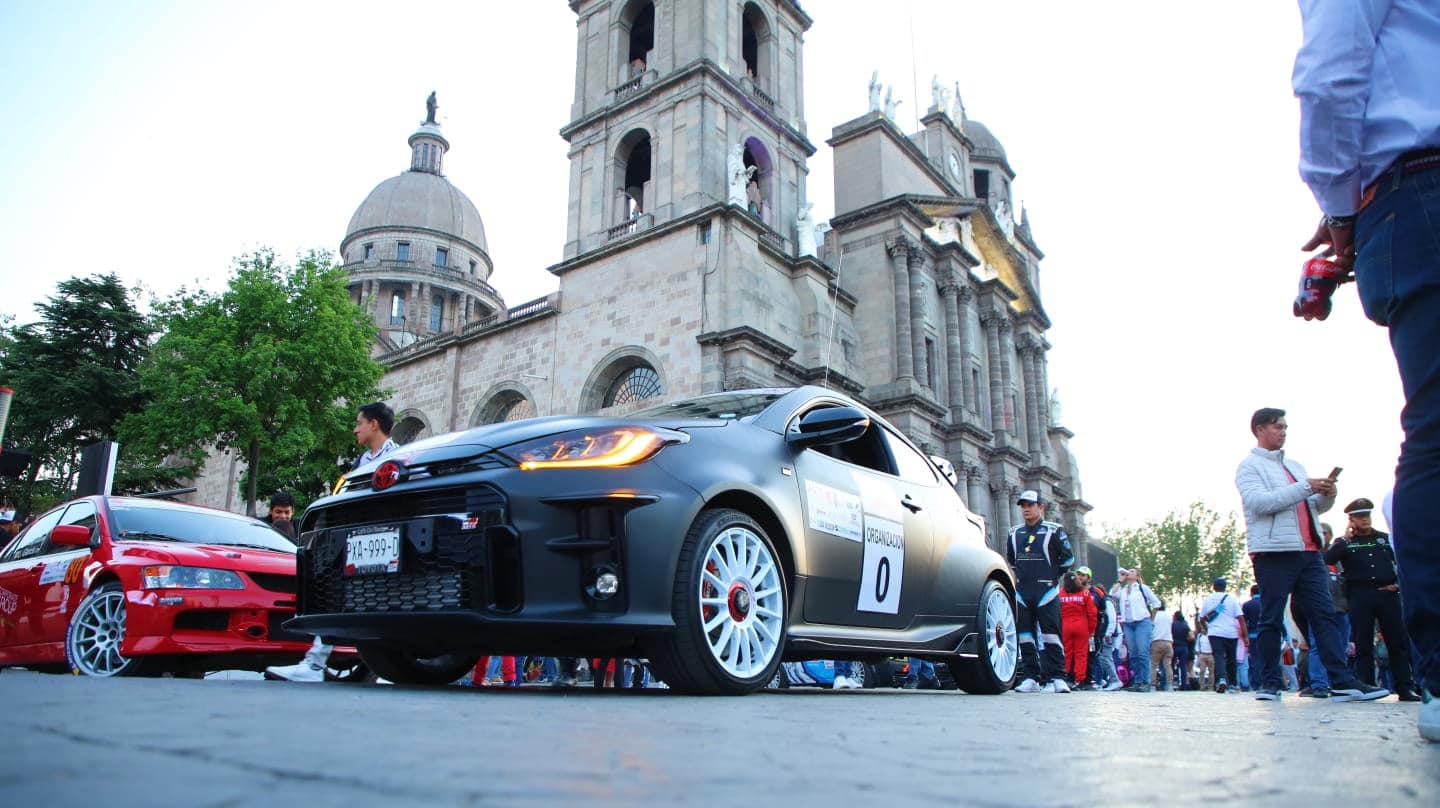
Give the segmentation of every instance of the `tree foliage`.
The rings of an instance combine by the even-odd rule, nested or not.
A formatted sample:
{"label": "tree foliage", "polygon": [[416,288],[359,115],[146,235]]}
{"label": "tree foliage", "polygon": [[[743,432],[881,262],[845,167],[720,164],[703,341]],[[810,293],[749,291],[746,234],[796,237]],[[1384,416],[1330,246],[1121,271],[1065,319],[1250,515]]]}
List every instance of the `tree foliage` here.
{"label": "tree foliage", "polygon": [[[75,276],[58,284],[55,294],[36,306],[40,318],[34,323],[0,329],[0,383],[16,391],[5,436],[7,445],[32,450],[33,460],[22,480],[0,480],[0,490],[24,512],[43,509],[72,495],[84,445],[117,438],[118,425],[126,416],[141,411],[147,401],[135,374],[148,350],[155,328],[116,275]],[[150,490],[174,484],[176,474],[151,456],[122,452],[116,478],[116,491]]]}
{"label": "tree foliage", "polygon": [[1233,593],[1248,588],[1252,575],[1246,552],[1245,536],[1234,513],[1223,515],[1197,501],[1184,510],[1173,510],[1161,519],[1148,521],[1138,528],[1111,531],[1107,540],[1116,547],[1121,567],[1138,567],[1149,586],[1173,608],[1182,603],[1194,604],[1211,590],[1211,584],[1216,577],[1226,578]]}
{"label": "tree foliage", "polygon": [[140,370],[141,385],[153,401],[144,414],[125,421],[121,433],[134,444],[181,457],[197,468],[212,448],[239,450],[249,469],[242,482],[248,510],[253,515],[258,492],[286,488],[307,499],[323,491],[334,476],[336,460],[349,449],[355,406],[378,397],[377,385],[384,369],[369,357],[377,332],[370,318],[348,298],[345,273],[323,251],[303,255],[292,268],[277,260],[272,252],[264,250],[237,258],[227,289],[220,294],[183,290],[157,307],[164,332]]}

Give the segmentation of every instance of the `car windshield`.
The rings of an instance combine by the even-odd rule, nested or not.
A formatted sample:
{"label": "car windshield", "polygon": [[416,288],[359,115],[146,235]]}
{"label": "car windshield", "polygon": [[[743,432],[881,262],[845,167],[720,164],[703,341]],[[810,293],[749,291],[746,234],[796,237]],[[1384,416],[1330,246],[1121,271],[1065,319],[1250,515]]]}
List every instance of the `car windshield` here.
{"label": "car windshield", "polygon": [[782,396],[783,392],[750,392],[746,393],[721,394],[674,402],[638,411],[632,416],[643,418],[710,418],[724,420],[733,420],[756,415]]}
{"label": "car windshield", "polygon": [[295,545],[265,524],[221,513],[212,513],[184,508],[136,507],[116,504],[111,507],[115,537],[120,540],[154,540],[247,547],[291,553],[295,553]]}

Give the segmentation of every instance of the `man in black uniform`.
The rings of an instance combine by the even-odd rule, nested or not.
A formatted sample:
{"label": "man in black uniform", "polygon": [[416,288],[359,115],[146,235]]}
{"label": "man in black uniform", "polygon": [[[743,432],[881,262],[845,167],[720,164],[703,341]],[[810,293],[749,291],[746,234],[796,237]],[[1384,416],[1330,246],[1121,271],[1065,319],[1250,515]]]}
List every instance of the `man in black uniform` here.
{"label": "man in black uniform", "polygon": [[[1019,692],[1070,692],[1064,678],[1064,658],[1061,640],[1061,612],[1058,597],[1061,578],[1074,562],[1073,552],[1067,536],[1059,524],[1043,520],[1045,505],[1035,490],[1025,490],[1018,500],[1025,523],[1010,530],[1006,556],[1017,580],[1018,636],[1021,653],[1021,683],[1015,688]],[[1044,653],[1037,649],[1037,626]]]}
{"label": "man in black uniform", "polygon": [[1371,515],[1374,505],[1369,499],[1359,498],[1345,507],[1350,522],[1345,537],[1335,539],[1325,554],[1325,563],[1332,565],[1339,564],[1347,596],[1351,635],[1356,647],[1355,663],[1357,676],[1367,684],[1375,684],[1374,640],[1375,626],[1377,619],[1389,650],[1396,692],[1401,701],[1419,701],[1420,697],[1414,693],[1409,651],[1410,642],[1402,617],[1401,600],[1394,554],[1388,534],[1373,529]]}

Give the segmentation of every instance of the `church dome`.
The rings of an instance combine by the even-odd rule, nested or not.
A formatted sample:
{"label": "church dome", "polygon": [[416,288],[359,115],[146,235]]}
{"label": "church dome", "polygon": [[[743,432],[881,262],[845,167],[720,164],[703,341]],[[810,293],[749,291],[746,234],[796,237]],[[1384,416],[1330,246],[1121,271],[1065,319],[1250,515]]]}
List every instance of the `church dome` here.
{"label": "church dome", "polygon": [[481,253],[489,253],[483,223],[477,208],[468,197],[439,174],[423,170],[410,170],[382,182],[373,189],[353,214],[346,232],[345,243],[360,234],[380,229],[409,229],[434,232],[466,241]]}
{"label": "church dome", "polygon": [[1001,162],[1007,162],[1005,151],[1000,142],[983,123],[972,119],[966,119],[964,126],[964,131],[974,145],[972,153],[975,158],[995,160]]}

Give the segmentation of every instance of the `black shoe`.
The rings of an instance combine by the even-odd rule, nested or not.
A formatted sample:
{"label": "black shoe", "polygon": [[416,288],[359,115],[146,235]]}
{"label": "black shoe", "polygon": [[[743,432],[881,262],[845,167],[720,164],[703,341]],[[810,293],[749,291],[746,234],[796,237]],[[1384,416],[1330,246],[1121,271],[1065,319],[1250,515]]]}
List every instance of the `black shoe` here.
{"label": "black shoe", "polygon": [[1260,688],[1255,691],[1255,700],[1276,701],[1281,700],[1281,694],[1276,688]]}
{"label": "black shoe", "polygon": [[1312,688],[1303,689],[1298,695],[1303,698],[1327,699],[1331,696],[1330,691],[1326,688]]}
{"label": "black shoe", "polygon": [[939,690],[943,688],[938,678],[926,679],[919,684],[919,689],[926,690]]}
{"label": "black shoe", "polygon": [[1225,679],[1219,679],[1215,687],[1215,692],[1220,693],[1224,693],[1227,691],[1228,685]]}
{"label": "black shoe", "polygon": [[906,679],[902,685],[902,689],[908,690],[912,690],[917,689],[918,685],[917,681]]}
{"label": "black shoe", "polygon": [[1391,693],[1388,689],[1369,685],[1356,681],[1343,686],[1332,688],[1332,698],[1338,702],[1361,701],[1372,701],[1385,697]]}
{"label": "black shoe", "polygon": [[1398,700],[1402,702],[1420,702],[1424,700],[1420,695],[1407,688],[1401,688],[1398,693]]}

